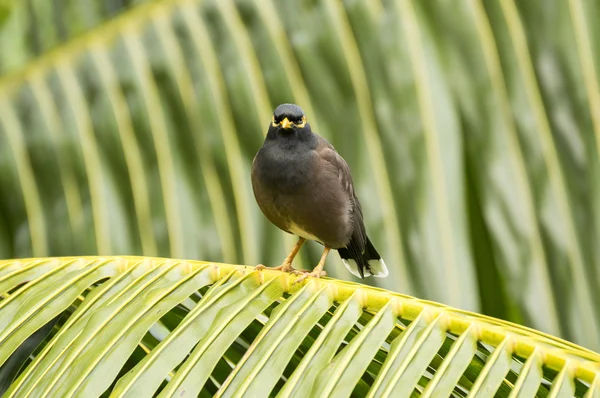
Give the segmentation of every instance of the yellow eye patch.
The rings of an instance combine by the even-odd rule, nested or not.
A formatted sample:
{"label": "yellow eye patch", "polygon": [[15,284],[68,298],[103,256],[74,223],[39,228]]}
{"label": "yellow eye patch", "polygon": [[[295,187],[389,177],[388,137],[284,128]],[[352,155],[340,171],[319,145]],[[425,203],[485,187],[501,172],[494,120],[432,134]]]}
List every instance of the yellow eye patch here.
{"label": "yellow eye patch", "polygon": [[303,128],[306,124],[306,116],[302,116],[302,118],[301,122],[296,124],[297,127]]}

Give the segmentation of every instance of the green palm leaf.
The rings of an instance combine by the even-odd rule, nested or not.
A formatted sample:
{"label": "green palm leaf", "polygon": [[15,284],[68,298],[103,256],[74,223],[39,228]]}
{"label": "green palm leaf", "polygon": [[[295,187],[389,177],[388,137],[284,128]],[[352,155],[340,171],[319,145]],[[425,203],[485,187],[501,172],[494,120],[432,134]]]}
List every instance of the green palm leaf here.
{"label": "green palm leaf", "polygon": [[[414,393],[427,396],[548,396],[595,396],[600,378],[600,355],[527,328],[383,290],[333,279],[311,280],[294,285],[295,276],[275,271],[256,271],[251,267],[152,258],[122,257],[85,257],[81,258],[48,258],[1,261],[0,342],[0,363],[21,370],[3,396],[97,396],[108,393],[113,397],[164,396],[194,396],[205,394],[220,396],[348,396],[354,393],[363,396],[409,396]],[[33,338],[37,330],[58,316],[58,322],[30,355],[17,364],[8,361],[20,345]]]}
{"label": "green palm leaf", "polygon": [[[528,325],[596,350],[600,349],[600,254],[600,138],[597,4],[580,0],[540,2],[482,2],[354,1],[165,0],[152,2],[77,0],[29,0],[21,2],[0,1],[0,172],[0,258],[129,254],[200,259],[249,264],[278,264],[294,241],[268,224],[254,203],[249,180],[251,160],[260,146],[274,105],[294,101],[304,108],[314,129],[331,141],[350,164],[370,235],[390,267],[390,278],[367,283]],[[411,380],[424,385],[422,357],[400,344],[397,359],[410,358]],[[318,259],[317,247],[307,244],[299,263],[309,269]],[[334,277],[349,278],[339,259],[331,255],[326,270]],[[430,395],[457,377],[433,377],[423,392]],[[315,362],[330,358],[331,346],[313,336],[323,348],[309,353]],[[213,359],[207,347],[200,349],[189,373]],[[538,362],[527,364],[531,381],[539,378]],[[469,355],[471,338],[450,355]],[[138,346],[141,354],[161,343],[151,339]],[[298,380],[281,391],[309,391]],[[48,324],[57,313],[51,308],[36,326]],[[36,278],[40,272],[33,266],[22,278]],[[434,348],[435,334],[418,344]],[[186,376],[175,376],[181,385],[195,384]],[[307,368],[302,373],[316,382],[318,376]],[[230,350],[219,354],[238,358],[240,351]],[[347,360],[336,371],[346,374]],[[27,337],[14,332],[15,343]],[[366,372],[384,364],[370,363]],[[227,368],[225,359],[214,366]],[[59,296],[68,301],[72,292]],[[298,355],[288,360],[298,365]]]}

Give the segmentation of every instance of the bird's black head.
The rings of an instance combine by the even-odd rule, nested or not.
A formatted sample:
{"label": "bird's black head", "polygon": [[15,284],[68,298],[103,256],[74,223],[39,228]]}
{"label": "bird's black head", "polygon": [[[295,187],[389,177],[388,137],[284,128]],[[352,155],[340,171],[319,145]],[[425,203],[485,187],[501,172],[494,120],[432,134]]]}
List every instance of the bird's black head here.
{"label": "bird's black head", "polygon": [[274,111],[270,128],[290,130],[303,129],[307,126],[306,117],[302,109],[298,106],[294,104],[280,104]]}

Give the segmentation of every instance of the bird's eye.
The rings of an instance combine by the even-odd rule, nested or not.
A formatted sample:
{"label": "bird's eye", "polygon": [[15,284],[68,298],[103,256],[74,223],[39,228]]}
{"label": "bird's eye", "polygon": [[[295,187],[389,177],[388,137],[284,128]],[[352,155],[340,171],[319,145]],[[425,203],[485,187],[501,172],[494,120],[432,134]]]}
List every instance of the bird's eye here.
{"label": "bird's eye", "polygon": [[301,118],[300,118],[296,120],[295,124],[299,125],[303,123],[303,119]]}

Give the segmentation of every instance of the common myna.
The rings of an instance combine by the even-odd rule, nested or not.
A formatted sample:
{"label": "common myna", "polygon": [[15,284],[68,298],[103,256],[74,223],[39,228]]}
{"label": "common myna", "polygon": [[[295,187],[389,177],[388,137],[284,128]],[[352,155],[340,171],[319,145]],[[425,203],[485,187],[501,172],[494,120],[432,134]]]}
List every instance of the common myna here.
{"label": "common myna", "polygon": [[388,269],[366,234],[361,207],[355,194],[349,166],[328,141],[312,131],[303,111],[299,106],[292,104],[282,104],[275,109],[264,143],[254,158],[251,175],[254,194],[260,209],[271,222],[284,231],[298,236],[299,240],[282,264],[274,269],[300,274],[307,271],[295,270],[292,266],[292,261],[306,240],[314,240],[324,245],[324,250],[319,262],[312,272],[305,273],[301,280],[309,276],[318,277],[326,275],[323,269],[326,258],[330,249],[336,249],[350,272],[361,278],[368,276],[384,277],[388,275]]}

